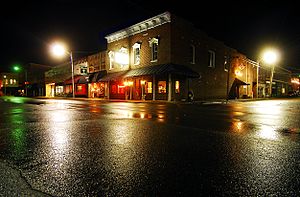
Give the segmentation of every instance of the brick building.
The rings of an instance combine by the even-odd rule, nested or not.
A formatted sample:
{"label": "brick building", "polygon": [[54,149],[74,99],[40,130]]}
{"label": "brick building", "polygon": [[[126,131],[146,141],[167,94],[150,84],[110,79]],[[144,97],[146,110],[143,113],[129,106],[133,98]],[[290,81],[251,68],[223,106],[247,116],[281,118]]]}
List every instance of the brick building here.
{"label": "brick building", "polygon": [[[250,60],[236,50],[229,47],[223,43],[210,37],[196,28],[192,24],[185,20],[169,13],[165,12],[124,29],[113,33],[106,36],[107,42],[107,61],[106,69],[108,74],[99,80],[105,83],[106,91],[105,95],[110,98],[129,99],[164,100],[186,100],[189,90],[193,91],[195,99],[220,98],[226,98],[230,92],[236,97],[244,96],[248,97],[253,96],[256,84],[256,63]],[[239,68],[240,72],[236,73]]]}

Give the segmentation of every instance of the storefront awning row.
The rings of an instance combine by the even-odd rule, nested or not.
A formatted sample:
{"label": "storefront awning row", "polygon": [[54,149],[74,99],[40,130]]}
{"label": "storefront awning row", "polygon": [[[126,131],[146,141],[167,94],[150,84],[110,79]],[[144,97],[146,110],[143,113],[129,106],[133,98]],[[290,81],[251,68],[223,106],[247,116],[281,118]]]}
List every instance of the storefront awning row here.
{"label": "storefront awning row", "polygon": [[191,69],[187,67],[182,65],[170,64],[161,64],[163,65],[150,66],[132,70],[128,71],[125,75],[124,78],[129,77],[141,76],[145,75],[162,74],[168,73],[181,75],[192,78],[196,78],[199,77],[199,74]]}
{"label": "storefront awning row", "polygon": [[[161,65],[151,66],[135,69],[117,72],[113,73],[109,73],[105,70],[93,73],[91,73],[88,75],[78,75],[74,76],[74,83],[76,84],[80,84],[91,83],[109,81],[116,80],[120,80],[125,78],[141,76],[152,75],[159,75],[169,73],[183,76],[191,78],[198,78],[199,74],[186,66],[174,64],[163,64]],[[72,78],[70,78],[66,80],[65,79],[64,84],[72,84]]]}
{"label": "storefront awning row", "polygon": [[108,74],[98,80],[99,81],[108,81],[120,79],[124,79],[124,78],[141,76],[150,75],[158,75],[168,73],[186,76],[186,77],[195,78],[199,77],[199,74],[186,66],[173,64],[161,64],[163,65],[150,66],[131,70],[112,73],[108,73]]}

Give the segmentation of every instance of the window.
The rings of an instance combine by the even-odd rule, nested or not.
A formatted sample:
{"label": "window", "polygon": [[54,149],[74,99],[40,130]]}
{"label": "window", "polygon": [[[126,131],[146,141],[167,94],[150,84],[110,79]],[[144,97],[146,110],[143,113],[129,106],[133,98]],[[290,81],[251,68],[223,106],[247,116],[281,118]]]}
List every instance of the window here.
{"label": "window", "polygon": [[133,51],[134,59],[134,63],[135,65],[140,64],[140,48],[141,44],[139,43],[135,43],[133,46]]}
{"label": "window", "polygon": [[180,82],[179,81],[175,81],[175,93],[180,93]]}
{"label": "window", "polygon": [[215,52],[211,50],[209,50],[208,53],[208,67],[215,68]]}
{"label": "window", "polygon": [[166,93],[166,81],[158,81],[158,93]]}
{"label": "window", "polygon": [[83,74],[87,74],[87,67],[81,67],[80,69],[80,73]]}
{"label": "window", "polygon": [[151,60],[152,62],[157,61],[158,57],[158,38],[152,38],[149,42],[149,43],[151,50]]}
{"label": "window", "polygon": [[110,69],[114,69],[114,55],[115,55],[113,51],[109,51],[108,55],[109,55],[110,64],[108,65],[110,65],[109,69],[112,70]]}
{"label": "window", "polygon": [[111,92],[112,94],[116,94],[117,92],[117,86],[116,85],[112,85]]}
{"label": "window", "polygon": [[56,93],[61,94],[59,93],[63,93],[63,86],[56,86],[55,89]]}
{"label": "window", "polygon": [[228,57],[226,56],[224,56],[224,71],[228,72],[229,64]]}
{"label": "window", "polygon": [[152,93],[152,82],[146,82],[146,87],[145,90],[146,88],[146,93]]}
{"label": "window", "polygon": [[122,86],[118,85],[118,94],[124,94],[125,92],[125,86]]}
{"label": "window", "polygon": [[81,85],[79,85],[78,84],[77,89],[78,92],[82,91],[82,89],[83,89]]}
{"label": "window", "polygon": [[194,45],[190,45],[189,52],[189,61],[191,64],[195,64],[195,46]]}

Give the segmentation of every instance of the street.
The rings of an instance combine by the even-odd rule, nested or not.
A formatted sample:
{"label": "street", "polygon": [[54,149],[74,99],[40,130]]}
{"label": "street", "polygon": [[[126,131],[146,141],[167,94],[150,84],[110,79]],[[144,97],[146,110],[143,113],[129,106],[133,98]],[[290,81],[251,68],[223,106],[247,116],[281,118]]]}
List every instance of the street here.
{"label": "street", "polygon": [[112,102],[96,100],[48,99],[33,99],[18,97],[0,97],[0,196],[300,196],[300,123],[299,119],[300,105],[299,98],[255,100],[246,102],[234,101],[227,103],[192,104],[188,103],[146,102]]}

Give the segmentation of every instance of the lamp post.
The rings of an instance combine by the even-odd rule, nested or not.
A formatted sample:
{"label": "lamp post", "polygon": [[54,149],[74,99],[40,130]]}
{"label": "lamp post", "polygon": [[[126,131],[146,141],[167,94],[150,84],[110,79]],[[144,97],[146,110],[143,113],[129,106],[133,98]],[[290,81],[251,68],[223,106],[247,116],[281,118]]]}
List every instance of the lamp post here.
{"label": "lamp post", "polygon": [[75,98],[75,92],[74,75],[74,70],[73,55],[71,51],[67,51],[64,45],[61,43],[55,42],[57,43],[52,44],[51,48],[52,54],[58,57],[64,56],[66,53],[70,56],[71,66],[72,72],[71,70],[72,76],[72,97]]}
{"label": "lamp post", "polygon": [[13,66],[13,70],[19,72],[17,71],[24,70],[25,78],[25,83],[24,81],[25,89],[25,96],[29,95],[28,94],[27,91],[28,93],[27,88],[29,87],[27,87],[29,83],[28,80],[28,76],[27,69],[25,69],[23,65],[21,68],[21,66],[17,64]]}
{"label": "lamp post", "polygon": [[276,50],[274,49],[269,49],[264,52],[263,57],[264,62],[270,65],[271,65],[270,81],[269,90],[269,97],[272,97],[272,88],[273,78],[275,66],[275,64],[278,60],[278,54]]}

